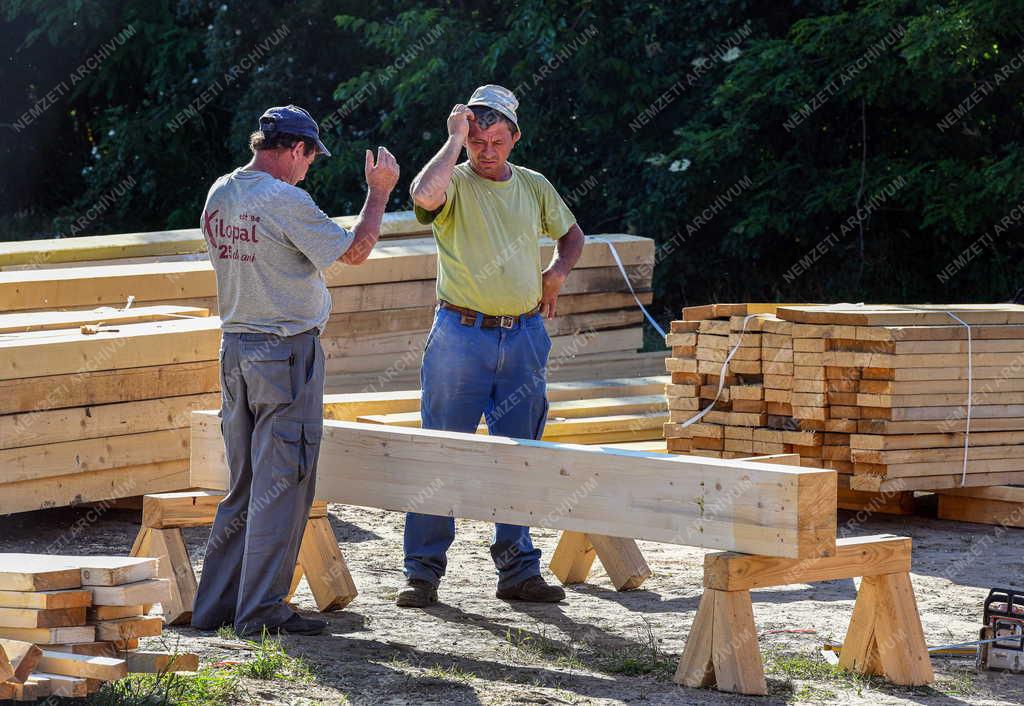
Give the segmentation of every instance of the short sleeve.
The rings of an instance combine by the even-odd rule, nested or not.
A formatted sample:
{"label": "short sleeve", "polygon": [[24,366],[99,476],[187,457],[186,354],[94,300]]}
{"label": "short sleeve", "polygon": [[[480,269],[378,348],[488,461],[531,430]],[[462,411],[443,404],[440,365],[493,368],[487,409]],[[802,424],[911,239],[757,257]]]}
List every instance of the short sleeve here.
{"label": "short sleeve", "polygon": [[565,235],[576,222],[576,218],[554,187],[545,177],[541,176],[539,180],[541,201],[541,207],[542,229],[545,235],[556,240]]}
{"label": "short sleeve", "polygon": [[433,211],[429,211],[414,203],[414,212],[418,222],[425,225],[436,223],[439,225],[443,224],[451,214],[457,196],[458,188],[458,177],[456,170],[453,174],[446,191],[445,203],[440,207]]}
{"label": "short sleeve", "polygon": [[346,252],[354,240],[354,233],[341,227],[329,218],[315,203],[312,198],[305,190],[296,189],[297,197],[291,208],[286,211],[285,221],[281,224],[284,232],[293,245],[299,250],[320,270],[325,270]]}

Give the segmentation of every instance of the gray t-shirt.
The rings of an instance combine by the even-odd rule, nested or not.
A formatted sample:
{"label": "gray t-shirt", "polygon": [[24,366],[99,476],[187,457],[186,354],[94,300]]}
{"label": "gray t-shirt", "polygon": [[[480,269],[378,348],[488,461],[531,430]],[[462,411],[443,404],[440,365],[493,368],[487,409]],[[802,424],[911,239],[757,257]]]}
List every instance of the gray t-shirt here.
{"label": "gray t-shirt", "polygon": [[291,336],[316,327],[322,331],[330,314],[332,303],[321,272],[343,255],[354,240],[354,234],[333,222],[315,203],[307,192],[261,171],[237,169],[217,179],[210,189],[201,219],[201,227],[208,244],[208,253],[216,274],[222,330],[230,332],[252,332]]}

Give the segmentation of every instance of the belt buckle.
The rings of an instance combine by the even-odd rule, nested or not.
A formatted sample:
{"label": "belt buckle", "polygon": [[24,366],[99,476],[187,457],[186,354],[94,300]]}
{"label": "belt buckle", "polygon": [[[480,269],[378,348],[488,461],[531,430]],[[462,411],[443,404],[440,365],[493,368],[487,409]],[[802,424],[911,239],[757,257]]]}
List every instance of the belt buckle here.
{"label": "belt buckle", "polygon": [[506,329],[513,329],[516,319],[516,317],[503,315],[499,317],[499,324],[501,328]]}

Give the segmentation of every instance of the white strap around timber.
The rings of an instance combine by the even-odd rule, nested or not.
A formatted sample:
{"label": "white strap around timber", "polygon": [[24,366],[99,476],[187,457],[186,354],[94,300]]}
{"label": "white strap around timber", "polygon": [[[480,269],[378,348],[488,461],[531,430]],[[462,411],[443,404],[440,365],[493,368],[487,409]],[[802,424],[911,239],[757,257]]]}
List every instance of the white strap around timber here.
{"label": "white strap around timber", "polygon": [[614,245],[611,241],[597,236],[591,236],[592,240],[599,242],[603,242],[607,244],[618,267],[630,291],[639,307],[648,321],[663,339],[666,337],[666,333],[663,329],[650,314],[644,306],[637,295],[630,281],[628,274]]}
{"label": "white strap around timber", "polygon": [[744,318],[739,338],[735,346],[732,347],[721,366],[719,377],[718,385],[715,397],[709,405],[689,419],[679,424],[682,427],[687,427],[701,420],[712,409],[719,399],[723,390],[729,363],[742,344],[743,336],[746,332],[748,322],[758,314],[751,314]]}

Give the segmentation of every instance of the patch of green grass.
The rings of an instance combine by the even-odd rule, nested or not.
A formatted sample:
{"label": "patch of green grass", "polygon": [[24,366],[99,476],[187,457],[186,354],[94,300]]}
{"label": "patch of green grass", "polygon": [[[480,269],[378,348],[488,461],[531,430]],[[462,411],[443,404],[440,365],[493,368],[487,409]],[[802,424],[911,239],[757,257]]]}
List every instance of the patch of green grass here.
{"label": "patch of green grass", "polygon": [[605,672],[630,676],[651,675],[660,680],[670,680],[674,674],[676,667],[675,661],[663,652],[658,645],[657,638],[651,622],[644,617],[644,625],[636,627],[636,637],[635,645],[603,653],[598,660],[599,667]]}
{"label": "patch of green grass", "polygon": [[233,626],[226,625],[218,628],[216,632],[217,637],[226,640],[238,640],[240,639]]}
{"label": "patch of green grass", "polygon": [[206,668],[193,673],[132,674],[118,681],[107,683],[86,701],[91,706],[222,706],[234,702],[238,689],[238,677],[230,671]]}
{"label": "patch of green grass", "polygon": [[850,674],[829,663],[822,657],[813,652],[808,654],[799,654],[775,652],[765,657],[769,673],[779,674],[792,679],[828,681],[838,679],[845,679]]}
{"label": "patch of green grass", "polygon": [[777,678],[769,690],[778,695],[785,693],[789,702],[793,700],[826,703],[837,699],[836,693],[831,689],[825,688],[818,684],[797,684],[796,681],[824,682],[851,689],[857,696],[862,696],[865,690],[886,690],[887,683],[879,677],[868,676],[846,671],[830,663],[817,651],[801,653],[784,652],[777,648],[769,648],[764,651],[765,673],[782,677],[781,683]]}
{"label": "patch of green grass", "polygon": [[436,679],[446,681],[453,681],[465,683],[469,683],[476,678],[475,673],[467,672],[457,665],[452,664],[447,667],[436,664],[426,671],[427,676]]}
{"label": "patch of green grass", "polygon": [[979,689],[976,681],[977,673],[971,668],[962,668],[957,670],[947,678],[937,678],[933,686],[935,690],[946,695],[959,696],[967,696],[979,693]]}
{"label": "patch of green grass", "polygon": [[584,666],[578,657],[577,650],[574,645],[549,638],[544,633],[536,635],[518,628],[514,630],[506,630],[505,640],[509,647],[508,655],[510,661],[517,663],[528,663],[542,661],[550,662],[563,667],[583,670]]}
{"label": "patch of green grass", "polygon": [[253,646],[251,658],[234,668],[234,672],[238,675],[254,679],[263,680],[283,679],[290,681],[308,681],[312,679],[311,669],[304,659],[289,655],[285,650],[279,638],[272,638],[265,628],[259,642],[249,641]]}

